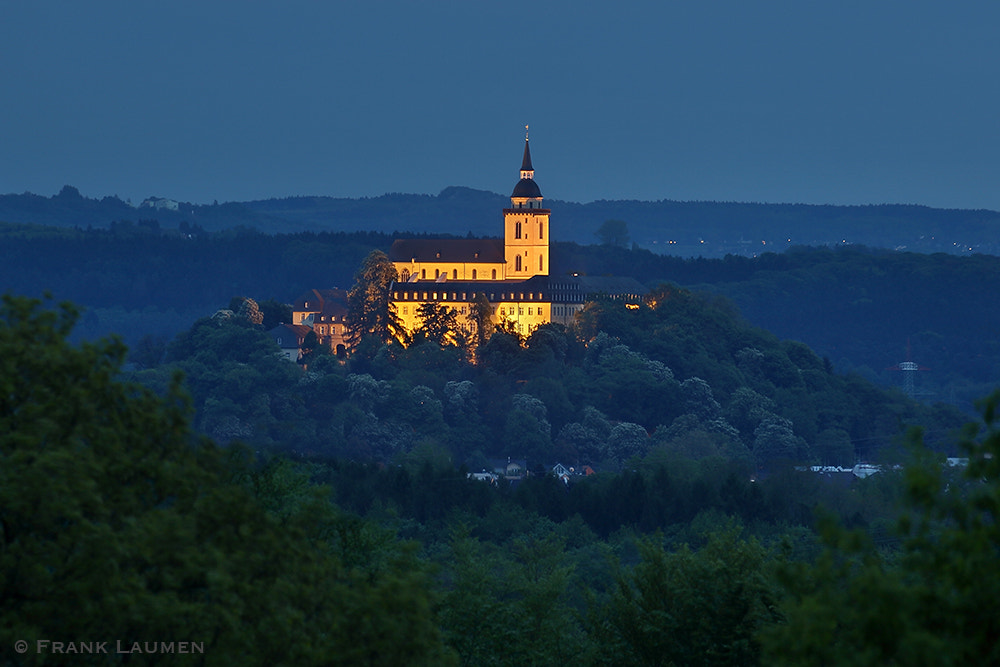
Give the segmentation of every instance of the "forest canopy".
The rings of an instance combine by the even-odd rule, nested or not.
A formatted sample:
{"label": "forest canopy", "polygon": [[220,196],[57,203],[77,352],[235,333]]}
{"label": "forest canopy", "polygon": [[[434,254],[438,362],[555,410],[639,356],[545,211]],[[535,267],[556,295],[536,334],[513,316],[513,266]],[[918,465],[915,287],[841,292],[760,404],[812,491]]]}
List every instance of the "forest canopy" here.
{"label": "forest canopy", "polygon": [[[950,445],[969,462],[962,468],[945,467],[942,455],[922,447],[923,433],[912,431],[905,467],[856,481],[847,489],[790,468],[750,482],[738,460],[653,446],[620,473],[608,471],[570,485],[544,473],[499,488],[465,477],[427,435],[489,417],[479,409],[483,390],[502,391],[507,381],[495,371],[438,386],[433,376],[466,366],[437,343],[398,349],[366,360],[369,373],[348,373],[334,357],[294,381],[351,393],[353,419],[379,419],[389,395],[423,439],[386,466],[345,459],[251,454],[236,442],[221,448],[192,429],[192,405],[172,369],[158,391],[126,380],[121,368],[128,351],[115,339],[74,345],[66,341],[78,315],[75,308],[6,295],[0,307],[0,610],[0,638],[11,665],[60,660],[39,639],[73,642],[159,638],[204,646],[189,664],[565,664],[568,657],[582,664],[816,664],[919,663],[931,655],[936,664],[986,664],[996,660],[997,577],[1000,439],[995,427],[1000,393],[982,403],[983,423],[969,425]],[[506,349],[504,369],[540,395],[514,389],[510,399],[520,421],[539,431],[558,413],[558,390],[543,378],[576,359],[564,373],[593,374],[607,354],[627,365],[623,372],[678,391],[677,401],[701,424],[729,404],[740,389],[709,394],[709,381],[679,383],[668,367],[600,333],[592,349],[551,337]],[[255,323],[200,322],[174,352],[248,386],[250,402],[261,409],[252,375],[227,375],[275,356],[254,340]],[[580,432],[629,451],[647,446],[594,407],[574,416]],[[161,664],[163,656],[143,653],[73,657],[86,664]],[[766,347],[749,359],[775,388],[797,385],[796,374],[769,369]],[[641,328],[681,328],[680,314],[662,322],[655,309],[638,315]],[[688,307],[725,330],[726,314],[694,301]],[[784,351],[800,365],[823,366],[800,350]],[[590,321],[622,320],[608,303]],[[662,303],[692,296],[664,288]],[[244,360],[226,371],[226,359]]]}

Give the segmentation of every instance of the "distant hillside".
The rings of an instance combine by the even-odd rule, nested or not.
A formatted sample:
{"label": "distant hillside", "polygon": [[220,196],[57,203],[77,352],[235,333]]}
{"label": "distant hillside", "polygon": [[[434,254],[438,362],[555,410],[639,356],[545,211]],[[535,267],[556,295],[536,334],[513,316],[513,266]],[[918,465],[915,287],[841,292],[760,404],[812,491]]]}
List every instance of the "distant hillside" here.
{"label": "distant hillside", "polygon": [[728,297],[747,320],[783,338],[805,342],[819,354],[828,358],[840,372],[852,371],[883,385],[902,385],[899,369],[889,370],[910,356],[927,370],[915,374],[915,390],[923,401],[944,401],[958,405],[974,414],[971,403],[1000,385],[1000,310],[992,306],[1000,289],[1000,257],[982,254],[968,256],[893,251],[855,246],[828,248],[794,247],[782,253],[764,253],[753,258],[695,259],[658,255],[642,250],[556,243],[552,263],[554,272],[578,271],[594,275],[630,275],[652,287],[662,280]]}
{"label": "distant hillside", "polygon": [[[652,202],[603,200],[583,204],[546,199],[552,211],[554,239],[586,245],[595,242],[595,233],[602,223],[613,218],[627,223],[631,243],[658,253],[689,257],[754,256],[763,252],[779,252],[791,246],[825,246],[850,244],[932,253],[1000,255],[1000,212],[981,210],[949,210],[907,205],[849,206],[663,201]],[[448,187],[438,195],[392,194],[369,198],[298,197],[206,205],[152,199],[136,207],[115,197],[90,200],[68,185],[59,194],[48,198],[32,194],[0,195],[0,222],[71,227],[107,227],[114,221],[156,220],[161,227],[220,231],[237,227],[252,228],[264,233],[331,232],[367,231],[486,236],[500,235],[502,226],[501,210],[510,200],[504,195],[461,187]]]}

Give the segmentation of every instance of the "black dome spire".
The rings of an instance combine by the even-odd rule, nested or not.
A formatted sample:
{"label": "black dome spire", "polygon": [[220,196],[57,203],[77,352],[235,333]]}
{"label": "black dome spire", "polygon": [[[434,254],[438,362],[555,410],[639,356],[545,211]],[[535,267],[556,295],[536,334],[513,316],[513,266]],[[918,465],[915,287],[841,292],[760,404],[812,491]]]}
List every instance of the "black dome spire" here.
{"label": "black dome spire", "polygon": [[533,167],[531,161],[527,130],[526,125],[526,131],[524,152],[520,172],[520,181],[516,184],[511,196],[513,198],[542,198],[539,186],[533,179]]}

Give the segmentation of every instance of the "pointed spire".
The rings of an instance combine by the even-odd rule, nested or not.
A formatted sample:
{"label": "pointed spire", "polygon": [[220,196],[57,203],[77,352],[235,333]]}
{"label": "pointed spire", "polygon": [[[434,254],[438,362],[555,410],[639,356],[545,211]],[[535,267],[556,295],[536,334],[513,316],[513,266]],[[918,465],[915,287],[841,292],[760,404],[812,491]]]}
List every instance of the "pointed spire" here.
{"label": "pointed spire", "polygon": [[[541,199],[541,193],[537,185],[534,181],[534,172],[531,160],[528,138],[528,127],[526,124],[525,145],[521,168],[520,169],[520,179],[512,194],[512,198],[520,198]],[[512,202],[512,206],[518,206]]]}
{"label": "pointed spire", "polygon": [[521,169],[522,172],[529,171],[533,171],[530,154],[528,136],[528,125],[526,125],[525,146]]}

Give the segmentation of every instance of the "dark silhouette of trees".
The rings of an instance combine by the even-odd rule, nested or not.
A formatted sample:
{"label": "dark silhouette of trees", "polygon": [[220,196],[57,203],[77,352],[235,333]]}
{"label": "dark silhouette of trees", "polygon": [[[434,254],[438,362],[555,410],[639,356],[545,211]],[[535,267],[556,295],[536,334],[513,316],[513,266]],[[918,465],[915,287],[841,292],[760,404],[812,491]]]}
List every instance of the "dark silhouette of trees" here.
{"label": "dark silhouette of trees", "polygon": [[417,309],[417,313],[419,320],[419,326],[415,334],[416,342],[423,340],[440,346],[449,345],[456,345],[462,335],[458,319],[458,313],[452,308],[435,303],[429,302],[420,305]]}
{"label": "dark silhouette of trees", "polygon": [[364,522],[343,517],[318,493],[305,491],[279,467],[256,473],[236,449],[226,453],[191,432],[189,403],[176,376],[163,395],[118,379],[126,348],[114,339],[74,347],[66,341],[78,314],[71,305],[43,311],[38,301],[4,295],[0,311],[0,567],[0,639],[8,648],[29,637],[31,654],[49,653],[34,640],[81,641],[111,640],[101,662],[151,664],[144,655],[118,654],[113,641],[148,640],[197,642],[206,659],[252,665],[329,664],[332,655],[345,664],[450,664],[454,655],[443,644],[430,600],[427,574],[410,552],[391,543],[362,542]]}
{"label": "dark silhouette of trees", "polygon": [[395,340],[403,340],[404,333],[390,299],[390,287],[398,278],[397,271],[385,253],[375,249],[366,257],[355,275],[355,282],[348,294],[348,342],[355,347],[366,337],[383,344]]}
{"label": "dark silhouette of trees", "polygon": [[789,563],[782,573],[790,594],[783,608],[785,621],[768,629],[764,635],[769,664],[838,664],[869,665],[934,663],[940,665],[996,664],[1000,659],[1000,575],[995,565],[1000,548],[1000,435],[998,428],[999,391],[981,403],[984,424],[969,424],[959,444],[963,455],[968,456],[968,465],[960,472],[946,467],[941,457],[923,448],[919,430],[910,434],[914,459],[902,476],[906,509],[899,517],[894,531],[900,541],[899,550],[886,554],[865,530],[846,528],[829,516],[820,527],[826,551],[813,563]]}
{"label": "dark silhouette of trees", "polygon": [[621,220],[610,219],[602,223],[595,233],[595,235],[602,246],[617,247],[627,248],[630,240],[627,223]]}

